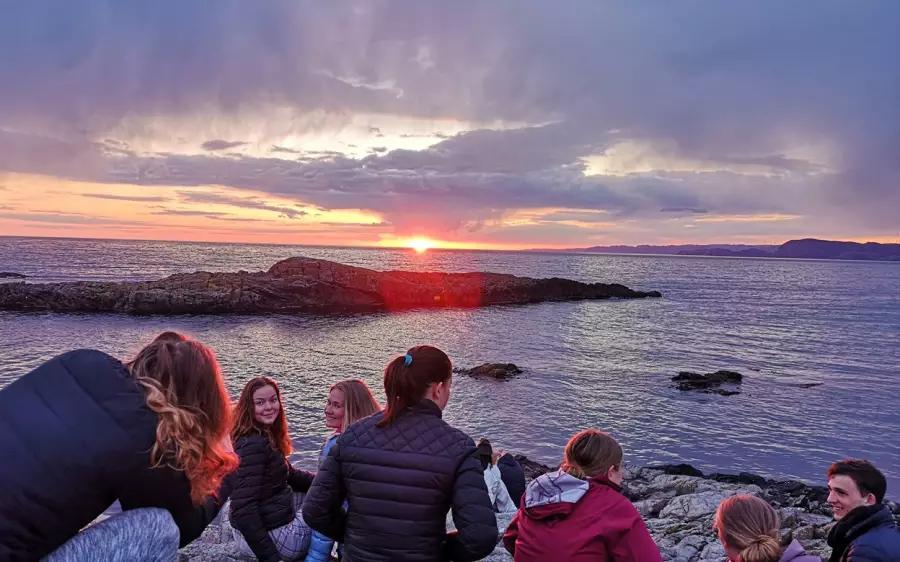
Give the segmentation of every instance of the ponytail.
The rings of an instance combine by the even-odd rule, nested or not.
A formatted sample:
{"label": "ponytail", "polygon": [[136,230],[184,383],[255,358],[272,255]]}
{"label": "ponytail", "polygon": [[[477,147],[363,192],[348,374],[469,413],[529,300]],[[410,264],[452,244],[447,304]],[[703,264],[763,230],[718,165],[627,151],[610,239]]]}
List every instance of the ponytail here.
{"label": "ponytail", "polygon": [[571,437],[566,447],[563,470],[572,476],[584,480],[599,475],[606,475],[611,467],[620,468],[623,460],[623,449],[614,438],[606,433],[598,430],[585,430]]}
{"label": "ponytail", "polygon": [[410,348],[406,354],[394,358],[387,366],[384,373],[384,386],[387,399],[382,419],[375,425],[379,427],[388,427],[399,417],[404,410],[417,404],[425,395],[430,385],[447,381],[452,377],[452,363],[446,353],[433,346],[423,345]]}

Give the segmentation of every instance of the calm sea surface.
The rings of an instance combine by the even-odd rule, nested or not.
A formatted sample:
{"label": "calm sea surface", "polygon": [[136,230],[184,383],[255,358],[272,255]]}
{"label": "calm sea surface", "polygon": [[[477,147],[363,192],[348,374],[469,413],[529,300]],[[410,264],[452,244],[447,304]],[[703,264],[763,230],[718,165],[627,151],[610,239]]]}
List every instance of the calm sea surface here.
{"label": "calm sea surface", "polygon": [[[32,314],[0,312],[0,388],[60,352],[90,346],[127,359],[162,329],[187,332],[216,350],[234,396],[249,378],[266,373],[282,383],[299,462],[311,466],[325,433],[322,409],[329,384],[348,376],[365,379],[383,401],[381,374],[385,363],[411,345],[431,342],[447,351],[457,366],[473,366],[488,361],[515,362],[528,372],[510,383],[456,377],[446,419],[475,437],[488,436],[500,447],[548,462],[556,462],[569,435],[588,426],[610,430],[625,446],[628,460],[640,463],[689,462],[704,470],[742,471],[821,482],[830,462],[848,456],[872,459],[889,475],[895,491],[900,479],[900,263],[435,251],[422,254],[398,250],[149,242],[0,238],[0,270],[27,273],[32,282],[153,279],[177,272],[263,270],[282,258],[303,255],[371,268],[425,271],[491,271],[538,277],[559,276],[584,281],[620,282],[637,289],[662,291],[665,298],[639,301],[558,303],[465,310],[415,311],[360,315],[187,316],[139,318],[116,315]],[[747,375],[741,395],[730,397],[685,394],[672,390],[669,377],[682,370],[735,369]]]}

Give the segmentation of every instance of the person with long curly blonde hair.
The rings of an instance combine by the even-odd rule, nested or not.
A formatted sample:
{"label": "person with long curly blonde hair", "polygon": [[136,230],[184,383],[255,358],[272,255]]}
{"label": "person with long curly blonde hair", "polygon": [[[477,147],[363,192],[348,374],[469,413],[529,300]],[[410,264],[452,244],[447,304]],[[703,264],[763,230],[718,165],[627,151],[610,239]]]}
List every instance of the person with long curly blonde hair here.
{"label": "person with long curly blonde hair", "polygon": [[[178,549],[196,539],[217,514],[230,492],[228,474],[239,464],[230,441],[231,405],[213,352],[201,344],[174,332],[166,332],[140,351],[127,365],[98,350],[76,350],[50,360],[0,391],[0,448],[5,454],[0,466],[0,560],[12,562],[39,559],[72,562],[103,559],[172,562]],[[115,500],[124,511],[88,528]]]}

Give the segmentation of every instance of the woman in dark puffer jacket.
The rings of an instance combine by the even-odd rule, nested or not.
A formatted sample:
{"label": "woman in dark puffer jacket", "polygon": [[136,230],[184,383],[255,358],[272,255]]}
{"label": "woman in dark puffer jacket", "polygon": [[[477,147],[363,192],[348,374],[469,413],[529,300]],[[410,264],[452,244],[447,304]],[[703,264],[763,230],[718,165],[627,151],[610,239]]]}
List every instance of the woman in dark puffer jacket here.
{"label": "woman in dark puffer jacket", "polygon": [[[430,346],[419,346],[394,359],[385,370],[386,409],[347,428],[340,436],[317,474],[303,507],[304,520],[315,530],[345,544],[344,562],[426,562],[479,560],[491,553],[499,538],[494,515],[473,440],[441,419],[450,396],[452,365],[445,352]],[[448,510],[452,513],[457,532],[448,534],[445,529]],[[345,498],[350,506],[345,515],[341,508]]]}
{"label": "woman in dark puffer jacket", "polygon": [[[238,465],[228,433],[231,426],[231,406],[216,360],[209,348],[169,331],[141,350],[135,359],[126,365],[98,350],[76,350],[53,358],[0,391],[0,523],[0,559],[4,562],[126,560],[138,562],[175,560],[178,548],[196,539],[215,516],[228,495],[226,474]],[[117,499],[124,512],[82,531]]]}
{"label": "woman in dark puffer jacket", "polygon": [[286,457],[292,452],[285,414],[278,385],[269,377],[257,377],[248,382],[241,395],[235,413],[236,422],[232,434],[236,451],[240,457],[235,486],[231,496],[231,520],[239,550],[244,555],[254,555],[262,562],[300,560],[306,555],[310,542],[310,530],[303,521],[300,509],[304,493],[308,490],[313,479],[313,474],[293,468]]}

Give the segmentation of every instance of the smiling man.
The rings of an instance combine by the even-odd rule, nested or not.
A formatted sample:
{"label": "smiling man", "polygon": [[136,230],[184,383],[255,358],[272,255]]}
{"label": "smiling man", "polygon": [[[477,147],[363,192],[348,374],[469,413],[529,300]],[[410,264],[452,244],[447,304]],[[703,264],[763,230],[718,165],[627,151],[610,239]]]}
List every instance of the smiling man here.
{"label": "smiling man", "polygon": [[900,535],[890,510],[883,502],[887,486],[885,476],[869,461],[852,459],[838,462],[832,465],[828,472],[829,502],[832,506],[837,523],[829,534],[828,543],[833,549],[830,562],[887,562],[900,560]]}

